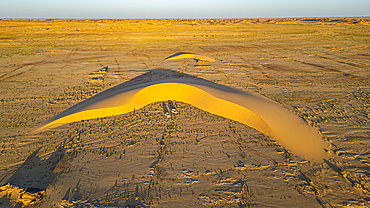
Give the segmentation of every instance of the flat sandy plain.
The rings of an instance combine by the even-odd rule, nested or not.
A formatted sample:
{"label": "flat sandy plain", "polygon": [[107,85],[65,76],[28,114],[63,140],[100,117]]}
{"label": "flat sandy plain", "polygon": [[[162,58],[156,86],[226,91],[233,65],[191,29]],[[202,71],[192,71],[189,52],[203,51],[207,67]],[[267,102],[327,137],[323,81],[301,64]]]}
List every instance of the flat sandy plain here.
{"label": "flat sandy plain", "polygon": [[[114,20],[0,20],[0,186],[0,207],[150,207],[347,207],[370,207],[370,191],[370,18],[304,18],[292,19]],[[127,114],[76,122],[40,133],[33,133],[44,121],[96,94],[124,82],[135,83],[151,76],[174,76],[179,74],[193,76],[264,96],[280,104],[301,118],[318,132],[329,146],[327,150],[328,158],[320,162],[311,161],[286,149],[267,136],[243,124],[203,111],[188,104],[174,101],[179,113],[169,119],[164,116],[161,103],[153,103]],[[176,52],[190,52],[214,58],[215,62],[197,62],[192,59],[164,60]]]}

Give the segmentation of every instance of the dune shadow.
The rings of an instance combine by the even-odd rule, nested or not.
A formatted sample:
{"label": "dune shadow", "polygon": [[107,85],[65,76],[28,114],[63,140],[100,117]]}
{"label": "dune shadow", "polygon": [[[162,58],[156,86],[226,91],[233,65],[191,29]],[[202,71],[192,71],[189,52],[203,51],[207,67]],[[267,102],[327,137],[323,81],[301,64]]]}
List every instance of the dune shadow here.
{"label": "dune shadow", "polygon": [[[175,78],[197,78],[197,77],[184,73],[179,72],[174,70],[163,68],[157,68],[146,71],[144,74],[143,74],[136,77],[117,86],[116,87],[120,87],[120,88],[128,86],[130,86],[133,84],[139,84],[148,82],[153,81],[153,79],[162,77],[164,78],[168,77]],[[114,87],[110,89],[114,89],[116,88]]]}
{"label": "dune shadow", "polygon": [[17,187],[25,189],[26,192],[34,193],[45,190],[55,179],[56,175],[54,171],[57,166],[61,160],[65,152],[65,149],[59,149],[52,153],[48,159],[43,160],[39,157],[39,153],[41,149],[40,147],[30,155],[11,177],[7,180],[5,184],[9,184]]}

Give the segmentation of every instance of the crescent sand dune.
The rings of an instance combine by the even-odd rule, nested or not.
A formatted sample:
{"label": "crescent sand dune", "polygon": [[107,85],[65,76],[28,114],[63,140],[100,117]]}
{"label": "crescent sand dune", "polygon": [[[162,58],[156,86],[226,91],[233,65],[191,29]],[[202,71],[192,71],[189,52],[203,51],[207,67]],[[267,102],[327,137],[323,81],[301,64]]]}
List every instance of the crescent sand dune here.
{"label": "crescent sand dune", "polygon": [[283,146],[296,154],[301,155],[309,159],[315,159],[320,160],[327,157],[325,150],[326,144],[315,130],[304,123],[302,119],[292,113],[277,103],[260,96],[221,85],[203,79],[195,78],[174,78],[166,77],[153,80],[149,82],[127,86],[121,84],[96,95],[70,108],[58,115],[50,119],[35,131],[44,131],[67,123],[101,117],[113,116],[130,112],[157,101],[175,100],[190,104],[201,109],[220,116],[234,120],[249,126],[271,137],[277,141]]}
{"label": "crescent sand dune", "polygon": [[166,58],[166,60],[174,60],[179,59],[192,58],[196,60],[200,60],[205,61],[212,62],[216,61],[214,59],[206,56],[192,53],[180,52],[178,53],[177,53]]}

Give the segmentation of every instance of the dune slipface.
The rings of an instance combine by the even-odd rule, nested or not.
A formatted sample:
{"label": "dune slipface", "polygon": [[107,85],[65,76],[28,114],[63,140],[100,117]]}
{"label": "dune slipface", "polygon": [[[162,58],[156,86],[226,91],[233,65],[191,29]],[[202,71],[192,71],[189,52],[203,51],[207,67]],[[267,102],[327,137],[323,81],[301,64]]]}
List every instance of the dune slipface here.
{"label": "dune slipface", "polygon": [[70,108],[49,120],[36,131],[42,131],[75,121],[85,120],[94,118],[118,115],[130,112],[157,101],[173,100],[188,103],[205,111],[234,120],[249,126],[271,137],[276,140],[283,146],[292,151],[296,154],[301,155],[309,159],[316,159],[320,160],[326,156],[324,149],[326,145],[316,131],[308,126],[298,117],[280,105],[263,97],[250,93],[238,90],[225,86],[213,83],[203,79],[193,78],[181,78],[161,77],[145,83],[135,84],[129,86],[119,85],[98,94]]}

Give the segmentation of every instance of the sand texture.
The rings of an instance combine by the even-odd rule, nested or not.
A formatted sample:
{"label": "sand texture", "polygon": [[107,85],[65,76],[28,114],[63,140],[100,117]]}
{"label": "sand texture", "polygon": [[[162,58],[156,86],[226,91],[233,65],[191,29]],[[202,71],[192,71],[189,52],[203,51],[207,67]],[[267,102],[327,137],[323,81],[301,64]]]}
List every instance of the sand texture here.
{"label": "sand texture", "polygon": [[111,20],[0,20],[0,207],[370,207],[370,123],[370,59],[370,18],[302,18],[298,19]]}

